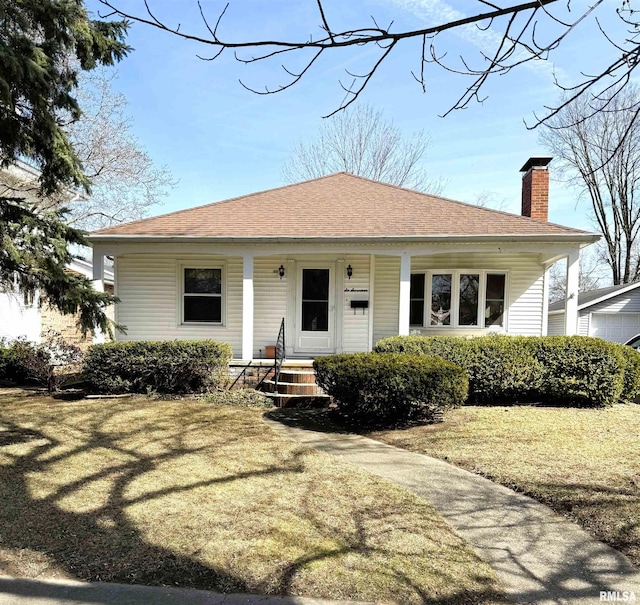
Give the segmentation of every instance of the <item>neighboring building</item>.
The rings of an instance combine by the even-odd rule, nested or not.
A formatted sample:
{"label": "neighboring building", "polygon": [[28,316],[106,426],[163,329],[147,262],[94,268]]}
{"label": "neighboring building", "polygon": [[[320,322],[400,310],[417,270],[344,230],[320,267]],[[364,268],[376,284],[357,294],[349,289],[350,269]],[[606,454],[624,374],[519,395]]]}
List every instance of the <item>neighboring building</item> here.
{"label": "neighboring building", "polygon": [[[77,315],[63,315],[58,311],[46,305],[41,305],[37,295],[32,304],[26,304],[23,297],[16,292],[0,292],[0,338],[11,340],[21,337],[34,342],[40,342],[49,331],[60,333],[66,341],[84,347],[89,346],[93,341],[91,334],[84,338],[77,328]],[[67,270],[91,279],[93,274],[92,266],[90,262],[80,259],[75,259],[67,266]],[[113,272],[108,268],[105,272],[105,290],[113,292]],[[115,314],[112,307],[106,313],[111,317]]]}
{"label": "neighboring building", "polygon": [[[579,249],[599,240],[599,235],[546,222],[548,206],[548,158],[531,158],[523,167],[523,216],[478,207],[381,183],[343,173],[104,229],[90,235],[94,248],[94,280],[101,280],[104,255],[115,257],[116,321],[127,326],[127,333],[116,338],[126,340],[214,339],[231,343],[235,359],[249,360],[263,357],[267,346],[274,344],[283,318],[286,329],[286,356],[302,358],[337,352],[369,351],[379,338],[416,331],[422,334],[478,335],[493,331],[523,335],[546,334],[548,284],[545,279],[546,268],[561,258],[568,257],[569,292],[577,292]],[[577,330],[577,310],[572,296],[568,296],[568,332]]]}
{"label": "neighboring building", "polygon": [[[610,341],[623,343],[640,333],[640,282],[635,283],[613,286],[580,293],[577,298],[578,308],[578,328],[577,333],[581,335],[597,337]],[[565,319],[564,300],[549,304],[548,335],[565,335],[564,323]]]}

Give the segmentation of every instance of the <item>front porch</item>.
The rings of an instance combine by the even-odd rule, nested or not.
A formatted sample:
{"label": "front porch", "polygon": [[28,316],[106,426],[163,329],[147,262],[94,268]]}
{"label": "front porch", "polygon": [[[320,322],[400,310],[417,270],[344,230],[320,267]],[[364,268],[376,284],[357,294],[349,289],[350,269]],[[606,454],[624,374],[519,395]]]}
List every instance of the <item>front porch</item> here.
{"label": "front porch", "polygon": [[119,340],[211,339],[231,343],[238,367],[249,365],[258,374],[272,362],[266,359],[266,347],[274,346],[283,317],[286,335],[285,359],[308,359],[333,353],[370,351],[380,338],[416,332],[427,335],[479,335],[494,331],[517,335],[541,335],[546,333],[547,268],[557,260],[568,256],[567,334],[577,332],[577,285],[579,244],[537,243],[455,243],[446,239],[428,244],[397,245],[350,244],[275,244],[256,247],[237,245],[212,246],[202,243],[121,244],[94,248],[94,279],[100,288],[105,253],[115,256],[116,293],[122,301],[116,307],[116,321],[128,327],[127,335],[118,335]]}

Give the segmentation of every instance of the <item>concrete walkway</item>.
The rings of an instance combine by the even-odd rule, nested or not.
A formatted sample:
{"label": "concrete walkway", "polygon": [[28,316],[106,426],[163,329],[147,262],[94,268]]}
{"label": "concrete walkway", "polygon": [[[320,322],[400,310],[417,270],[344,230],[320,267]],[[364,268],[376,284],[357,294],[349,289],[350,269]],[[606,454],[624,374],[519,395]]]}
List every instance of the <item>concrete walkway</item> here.
{"label": "concrete walkway", "polygon": [[256,595],[236,594],[223,594],[198,590],[158,587],[137,586],[105,583],[85,583],[70,581],[44,581],[13,578],[0,576],[0,605],[368,605],[362,603],[358,604],[352,601],[335,601],[298,597],[268,597]]}
{"label": "concrete walkway", "polygon": [[[509,597],[516,603],[579,605],[623,600],[625,591],[634,593],[635,600],[640,603],[640,570],[632,566],[625,556],[593,538],[576,525],[566,520],[538,502],[479,476],[434,458],[400,449],[357,435],[310,431],[271,420],[266,420],[274,430],[311,447],[339,457],[414,493],[432,503],[461,537],[473,546],[480,556],[492,566]],[[613,591],[617,593],[601,600],[601,591]]]}

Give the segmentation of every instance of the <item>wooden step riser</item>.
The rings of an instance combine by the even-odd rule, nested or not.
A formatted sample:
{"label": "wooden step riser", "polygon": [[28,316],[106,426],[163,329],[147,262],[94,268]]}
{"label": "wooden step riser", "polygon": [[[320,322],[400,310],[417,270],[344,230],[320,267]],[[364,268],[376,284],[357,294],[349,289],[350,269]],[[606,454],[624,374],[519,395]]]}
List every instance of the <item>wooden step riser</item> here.
{"label": "wooden step riser", "polygon": [[279,376],[279,381],[288,383],[315,384],[315,374],[312,370],[311,372],[291,371],[286,370],[282,369]]}
{"label": "wooden step riser", "polygon": [[[277,391],[282,394],[305,395],[315,395],[320,393],[319,388],[314,384],[291,383],[287,383],[279,381],[277,387]],[[275,383],[272,381],[265,381],[263,384],[265,391],[271,393],[275,392]]]}

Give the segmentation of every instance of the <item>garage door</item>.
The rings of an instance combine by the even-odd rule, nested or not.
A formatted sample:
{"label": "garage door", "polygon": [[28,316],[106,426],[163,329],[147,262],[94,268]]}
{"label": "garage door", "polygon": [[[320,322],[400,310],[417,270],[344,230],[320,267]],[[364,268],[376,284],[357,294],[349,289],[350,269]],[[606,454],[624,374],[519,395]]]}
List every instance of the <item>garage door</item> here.
{"label": "garage door", "polygon": [[591,316],[591,324],[590,335],[610,341],[624,343],[634,336],[640,333],[640,313],[593,313]]}

